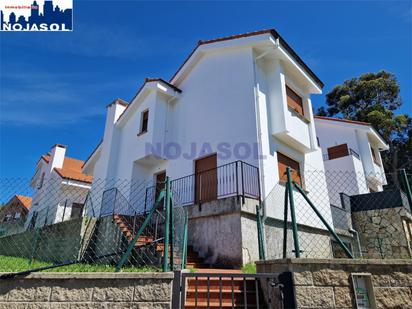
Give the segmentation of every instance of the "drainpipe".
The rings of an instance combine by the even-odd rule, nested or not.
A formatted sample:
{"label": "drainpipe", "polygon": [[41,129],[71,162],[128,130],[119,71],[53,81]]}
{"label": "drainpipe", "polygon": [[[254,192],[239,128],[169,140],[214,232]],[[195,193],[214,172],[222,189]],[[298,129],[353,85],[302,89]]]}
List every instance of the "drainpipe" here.
{"label": "drainpipe", "polygon": [[360,259],[361,258],[363,257],[362,254],[361,246],[360,242],[359,233],[355,230],[353,228],[349,228],[348,231],[352,234],[356,235],[357,242],[359,254]]}
{"label": "drainpipe", "polygon": [[[263,163],[261,158],[263,153],[262,146],[262,131],[260,121],[260,108],[258,94],[258,86],[256,70],[257,62],[260,59],[270,52],[272,50],[268,50],[255,57],[252,50],[253,64],[253,68],[254,90],[256,118],[257,131],[258,147],[258,162],[261,188],[261,194],[262,202],[265,195],[265,188]],[[263,217],[266,218],[266,208],[263,204]]]}

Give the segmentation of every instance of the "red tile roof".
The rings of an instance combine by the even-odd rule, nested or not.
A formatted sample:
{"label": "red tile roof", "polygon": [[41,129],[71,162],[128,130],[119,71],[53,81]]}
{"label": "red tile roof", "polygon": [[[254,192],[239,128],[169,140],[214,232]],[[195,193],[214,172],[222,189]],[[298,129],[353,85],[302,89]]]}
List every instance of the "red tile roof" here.
{"label": "red tile roof", "polygon": [[[92,182],[93,178],[92,176],[84,174],[82,171],[82,167],[84,163],[84,161],[68,157],[64,157],[63,167],[61,168],[54,168],[55,171],[63,178],[73,180],[90,183]],[[49,163],[50,159],[50,155],[48,154],[42,156],[42,159]]]}
{"label": "red tile roof", "polygon": [[16,199],[20,201],[23,206],[27,209],[29,209],[31,205],[32,201],[32,198],[30,197],[25,196],[21,195],[15,195]]}

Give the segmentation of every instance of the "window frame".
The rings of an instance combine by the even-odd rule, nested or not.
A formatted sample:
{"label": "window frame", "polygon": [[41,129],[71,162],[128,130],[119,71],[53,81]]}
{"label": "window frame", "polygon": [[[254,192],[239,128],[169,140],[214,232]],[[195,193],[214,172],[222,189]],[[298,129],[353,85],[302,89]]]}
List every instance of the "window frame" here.
{"label": "window frame", "polygon": [[[280,167],[280,162],[279,157],[283,156],[284,157],[287,159],[292,161],[298,165],[298,170],[291,167],[292,169],[292,180],[296,181],[299,185],[304,189],[305,189],[303,181],[303,175],[302,171],[301,162],[290,157],[281,152],[277,151],[277,156],[279,180],[280,183],[286,183],[286,179],[283,179],[287,176],[283,176],[282,178]],[[295,176],[293,171],[297,171],[297,175],[296,174]],[[297,182],[296,180],[296,176],[298,177],[298,181]],[[284,165],[288,166],[287,164],[281,163]]]}
{"label": "window frame", "polygon": [[[288,109],[295,113],[300,118],[303,120],[307,120],[305,116],[303,95],[301,95],[290,86],[287,84],[285,84],[286,94],[286,98]],[[296,101],[293,97],[293,96],[297,97],[300,101],[300,103]],[[297,105],[299,106],[301,110],[300,110],[295,106]],[[291,101],[295,104],[291,104],[290,102]],[[289,95],[291,94],[292,96]]]}
{"label": "window frame", "polygon": [[378,159],[378,156],[375,149],[374,150],[373,146],[370,146],[372,156],[373,160],[373,162],[379,166],[381,166],[381,164]]}
{"label": "window frame", "polygon": [[[139,134],[137,135],[141,135],[144,134],[148,132],[149,116],[149,109],[146,109],[141,112],[141,117]],[[147,119],[145,119],[145,117],[147,114]]]}

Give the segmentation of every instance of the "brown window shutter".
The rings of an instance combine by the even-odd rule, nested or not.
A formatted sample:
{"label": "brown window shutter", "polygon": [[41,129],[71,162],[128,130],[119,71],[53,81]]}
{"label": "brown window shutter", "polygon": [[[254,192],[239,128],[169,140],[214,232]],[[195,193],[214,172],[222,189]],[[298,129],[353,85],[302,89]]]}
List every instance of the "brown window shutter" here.
{"label": "brown window shutter", "polygon": [[294,110],[299,114],[303,116],[304,116],[303,104],[302,97],[300,96],[290,88],[287,86],[286,85],[287,102],[288,106]]}
{"label": "brown window shutter", "polygon": [[300,170],[300,163],[292,159],[281,153],[277,152],[278,162],[278,164],[279,178],[281,182],[287,182],[286,169],[288,166],[292,168],[292,180],[301,185],[302,185],[302,182]]}
{"label": "brown window shutter", "polygon": [[336,146],[330,147],[327,149],[328,153],[328,157],[330,161],[331,160],[337,158],[344,157],[349,155],[349,151],[348,146],[345,142],[345,144],[341,144]]}

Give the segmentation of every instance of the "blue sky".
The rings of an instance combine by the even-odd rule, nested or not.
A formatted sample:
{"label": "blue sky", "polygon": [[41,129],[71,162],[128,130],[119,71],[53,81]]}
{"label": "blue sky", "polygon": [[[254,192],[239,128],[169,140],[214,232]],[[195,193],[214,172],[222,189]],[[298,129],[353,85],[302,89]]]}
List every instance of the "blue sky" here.
{"label": "blue sky", "polygon": [[[47,152],[54,143],[68,144],[68,155],[85,160],[102,137],[106,105],[117,97],[129,100],[133,97],[145,77],[161,77],[169,79],[199,40],[269,28],[275,28],[321,79],[325,84],[324,93],[328,92],[333,86],[362,73],[386,69],[396,74],[401,86],[401,93],[404,103],[402,111],[412,115],[412,61],[412,2],[379,1],[345,2],[328,1],[250,2],[245,1],[211,2],[187,1],[183,2],[99,1],[74,1],[74,31],[70,33],[15,33],[0,33],[1,54],[0,59],[0,177],[31,177],[40,154]],[[312,98],[316,107],[324,103],[324,94]]]}

